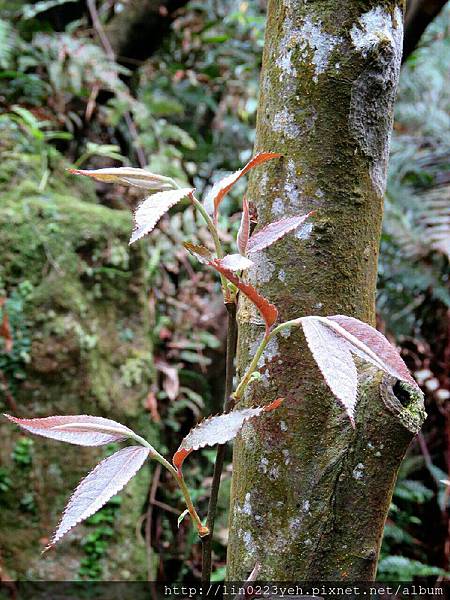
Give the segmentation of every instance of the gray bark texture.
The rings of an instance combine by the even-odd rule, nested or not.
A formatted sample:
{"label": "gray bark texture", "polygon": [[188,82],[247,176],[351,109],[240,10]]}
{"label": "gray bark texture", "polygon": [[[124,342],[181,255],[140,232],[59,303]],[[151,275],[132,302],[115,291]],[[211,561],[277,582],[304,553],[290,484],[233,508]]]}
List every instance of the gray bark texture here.
{"label": "gray bark texture", "polygon": [[[284,158],[259,167],[251,177],[248,196],[258,207],[258,228],[279,218],[316,210],[316,217],[303,228],[257,254],[247,279],[280,308],[280,322],[305,315],[347,314],[374,325],[377,264],[390,134],[402,52],[403,6],[394,0],[361,0],[306,2],[295,0],[270,0],[260,87],[256,151],[279,151]],[[262,405],[282,396],[286,400],[276,412],[246,425],[235,443],[228,554],[228,580],[244,580],[257,563],[261,563],[260,580],[369,580],[374,578],[385,519],[400,462],[424,418],[423,397],[366,365],[359,364],[360,387],[355,430],[327,387],[310,354],[300,329],[270,343],[260,363],[261,379],[252,383],[239,406]],[[265,330],[253,306],[241,297],[239,307],[238,373],[243,374]]]}

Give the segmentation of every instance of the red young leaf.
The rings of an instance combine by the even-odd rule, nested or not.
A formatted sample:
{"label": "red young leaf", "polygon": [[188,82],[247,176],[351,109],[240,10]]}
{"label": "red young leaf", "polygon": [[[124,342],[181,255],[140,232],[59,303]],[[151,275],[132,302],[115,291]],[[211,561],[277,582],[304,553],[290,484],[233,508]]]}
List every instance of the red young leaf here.
{"label": "red young leaf", "polygon": [[222,444],[234,438],[247,420],[277,408],[283,400],[280,398],[265,407],[249,408],[240,410],[236,410],[229,413],[211,417],[205,420],[191,430],[189,434],[185,437],[174,455],[172,460],[175,467],[180,471],[184,459],[194,450],[207,446],[212,446],[218,444]]}
{"label": "red young leaf", "polygon": [[242,169],[235,172],[216,182],[211,190],[208,194],[205,204],[214,206],[214,220],[217,220],[217,216],[218,208],[224,197],[235,183],[250,170],[262,163],[281,156],[279,153],[263,152],[253,157]]}
{"label": "red young leaf", "polygon": [[327,384],[332,392],[340,401],[343,405],[352,423],[354,423],[354,411],[357,400],[357,371],[350,351],[346,343],[336,334],[315,317],[302,317],[301,321],[308,346]]}
{"label": "red young leaf", "polygon": [[126,485],[142,466],[150,453],[150,449],[140,446],[131,446],[122,449],[98,464],[79,484],[70,499],[65,509],[60,523],[47,549],[53,546],[72,528],[95,513]]}
{"label": "red young leaf", "polygon": [[8,419],[22,428],[34,434],[61,441],[83,446],[99,446],[122,440],[134,435],[133,431],[127,427],[109,419],[98,417],[85,415],[63,416],[53,416],[42,418],[24,419],[18,418],[5,414]]}
{"label": "red young leaf", "polygon": [[0,335],[4,340],[4,347],[6,352],[9,353],[13,350],[13,338],[9,320],[8,314],[6,310],[6,298],[0,298],[0,307],[2,310],[2,320],[0,324]]}
{"label": "red young leaf", "polygon": [[194,244],[190,242],[184,242],[183,244],[186,250],[197,259],[200,263],[204,264],[208,264],[214,257],[211,251],[205,247],[201,245]]}
{"label": "red young leaf", "polygon": [[129,243],[133,243],[152,231],[159,219],[172,207],[193,191],[192,187],[161,192],[151,195],[139,205],[134,214],[135,224],[134,230]]}
{"label": "red young leaf", "polygon": [[231,254],[216,260],[223,268],[228,269],[232,271],[239,271],[247,269],[254,264],[251,260],[240,254]]}
{"label": "red young leaf", "polygon": [[173,183],[166,177],[152,173],[144,169],[128,167],[120,167],[118,168],[105,168],[93,170],[67,169],[70,173],[78,175],[84,175],[105,183],[118,183],[124,185],[133,186],[149,190],[160,191],[173,189]]}
{"label": "red young leaf", "polygon": [[280,220],[269,224],[250,237],[247,244],[247,253],[249,254],[263,249],[268,247],[288,233],[298,227],[309,217],[316,212],[312,211],[305,215],[284,218]]}
{"label": "red young leaf", "polygon": [[418,389],[420,389],[418,385],[412,377],[408,369],[396,348],[386,339],[384,335],[368,324],[351,317],[342,315],[327,316],[327,320],[335,323],[347,333],[335,329],[336,333],[344,336],[346,340],[351,346],[351,351],[396,378],[407,382]]}
{"label": "red young leaf", "polygon": [[266,332],[274,324],[278,316],[278,311],[275,305],[271,304],[268,300],[261,296],[253,286],[245,282],[229,270],[223,267],[218,259],[215,259],[208,264],[211,266],[223,275],[237,287],[240,291],[246,295],[253,304],[257,307],[263,318],[266,324]]}
{"label": "red young leaf", "polygon": [[239,230],[237,236],[237,244],[239,252],[244,256],[246,255],[246,250],[250,232],[250,220],[249,205],[245,196],[243,202],[243,208]]}

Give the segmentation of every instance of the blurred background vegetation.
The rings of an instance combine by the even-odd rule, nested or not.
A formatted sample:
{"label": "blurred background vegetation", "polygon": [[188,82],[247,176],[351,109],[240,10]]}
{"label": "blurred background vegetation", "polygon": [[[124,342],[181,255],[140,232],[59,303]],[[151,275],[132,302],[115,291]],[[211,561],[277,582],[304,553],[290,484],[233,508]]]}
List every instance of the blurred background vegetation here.
{"label": "blurred background vegetation", "polygon": [[[46,0],[29,4],[18,0],[0,0],[0,185],[0,410],[22,416],[86,413],[109,416],[136,428],[153,443],[169,453],[201,415],[218,412],[221,407],[225,322],[217,284],[211,273],[199,271],[178,242],[193,238],[196,217],[189,207],[164,218],[155,234],[131,250],[126,244],[131,226],[130,210],[141,197],[134,191],[82,181],[67,174],[67,167],[143,166],[193,185],[202,192],[226,171],[236,170],[252,153],[264,23],[264,2],[153,0],[106,1]],[[415,576],[446,577],[450,551],[448,475],[450,464],[450,300],[449,275],[450,227],[449,6],[427,28],[418,46],[403,66],[393,135],[381,253],[378,302],[378,326],[397,346],[425,392],[429,418],[402,466],[386,527],[378,579],[411,581]],[[0,574],[2,579],[188,579],[199,575],[200,547],[188,520],[176,527],[182,503],[176,489],[154,464],[143,470],[123,492],[42,560],[39,554],[76,482],[95,464],[99,451],[63,447],[54,442],[23,437],[6,423],[0,423]],[[188,462],[188,480],[200,513],[205,515],[214,453],[206,449]],[[230,469],[226,471],[221,492],[219,517],[214,544],[214,580],[224,578]],[[236,227],[244,183],[229,194],[225,211]]]}

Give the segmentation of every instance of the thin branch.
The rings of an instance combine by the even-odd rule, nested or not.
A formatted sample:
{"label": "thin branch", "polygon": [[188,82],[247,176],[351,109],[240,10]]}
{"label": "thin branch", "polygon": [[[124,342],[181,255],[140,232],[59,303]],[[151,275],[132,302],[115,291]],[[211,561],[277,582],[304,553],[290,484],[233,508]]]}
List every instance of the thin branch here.
{"label": "thin branch", "polygon": [[[99,38],[105,52],[109,59],[115,61],[116,57],[113,49],[99,17],[96,5],[95,0],[87,0],[87,4],[94,29]],[[143,149],[138,142],[138,133],[130,112],[125,110],[124,115],[124,119],[129,131],[130,135],[134,142],[136,155],[141,168],[146,167],[146,158]]]}
{"label": "thin branch", "polygon": [[0,389],[3,393],[5,398],[6,403],[13,414],[17,414],[18,408],[14,397],[12,393],[7,379],[5,375],[0,368]]}
{"label": "thin branch", "polygon": [[[202,539],[202,582],[209,582],[211,574],[212,562],[212,544],[216,513],[218,496],[225,455],[226,445],[220,445],[217,450],[210,495],[206,524],[209,530],[209,534]],[[224,404],[224,412],[227,413],[233,408],[234,401],[231,395],[233,387],[234,367],[234,361],[236,350],[237,331],[236,312],[236,303],[226,303],[228,314],[227,339],[226,362],[226,370]]]}
{"label": "thin branch", "polygon": [[111,60],[115,60],[115,55],[114,51],[104,30],[100,20],[96,6],[95,0],[87,0],[87,4],[94,28],[100,40],[106,54]]}
{"label": "thin branch", "polygon": [[153,505],[158,507],[177,516],[178,517],[180,513],[180,511],[161,501],[155,499],[152,502]]}
{"label": "thin branch", "polygon": [[150,490],[145,526],[145,538],[147,558],[147,580],[152,582],[152,547],[151,532],[153,513],[153,508],[155,504],[155,499],[160,479],[161,471],[162,466],[158,463],[156,466]]}
{"label": "thin branch", "polygon": [[131,115],[129,111],[124,112],[124,118],[127,126],[129,130],[130,134],[133,139],[135,143],[135,149],[139,164],[141,168],[145,167],[147,163],[144,151],[140,144],[138,142],[138,133],[135,125]]}

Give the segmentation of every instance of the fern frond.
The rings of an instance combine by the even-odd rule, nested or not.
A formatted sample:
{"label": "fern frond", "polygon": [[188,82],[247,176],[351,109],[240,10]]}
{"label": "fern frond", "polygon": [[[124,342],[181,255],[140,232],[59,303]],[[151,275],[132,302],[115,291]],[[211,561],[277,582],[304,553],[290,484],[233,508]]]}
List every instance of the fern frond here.
{"label": "fern frond", "polygon": [[0,19],[0,67],[4,69],[9,68],[16,44],[16,40],[15,33],[11,25],[5,19]]}
{"label": "fern frond", "polygon": [[423,229],[430,247],[446,256],[450,259],[450,185],[434,188],[426,192],[422,195],[423,201],[423,208],[418,218],[419,224]]}

